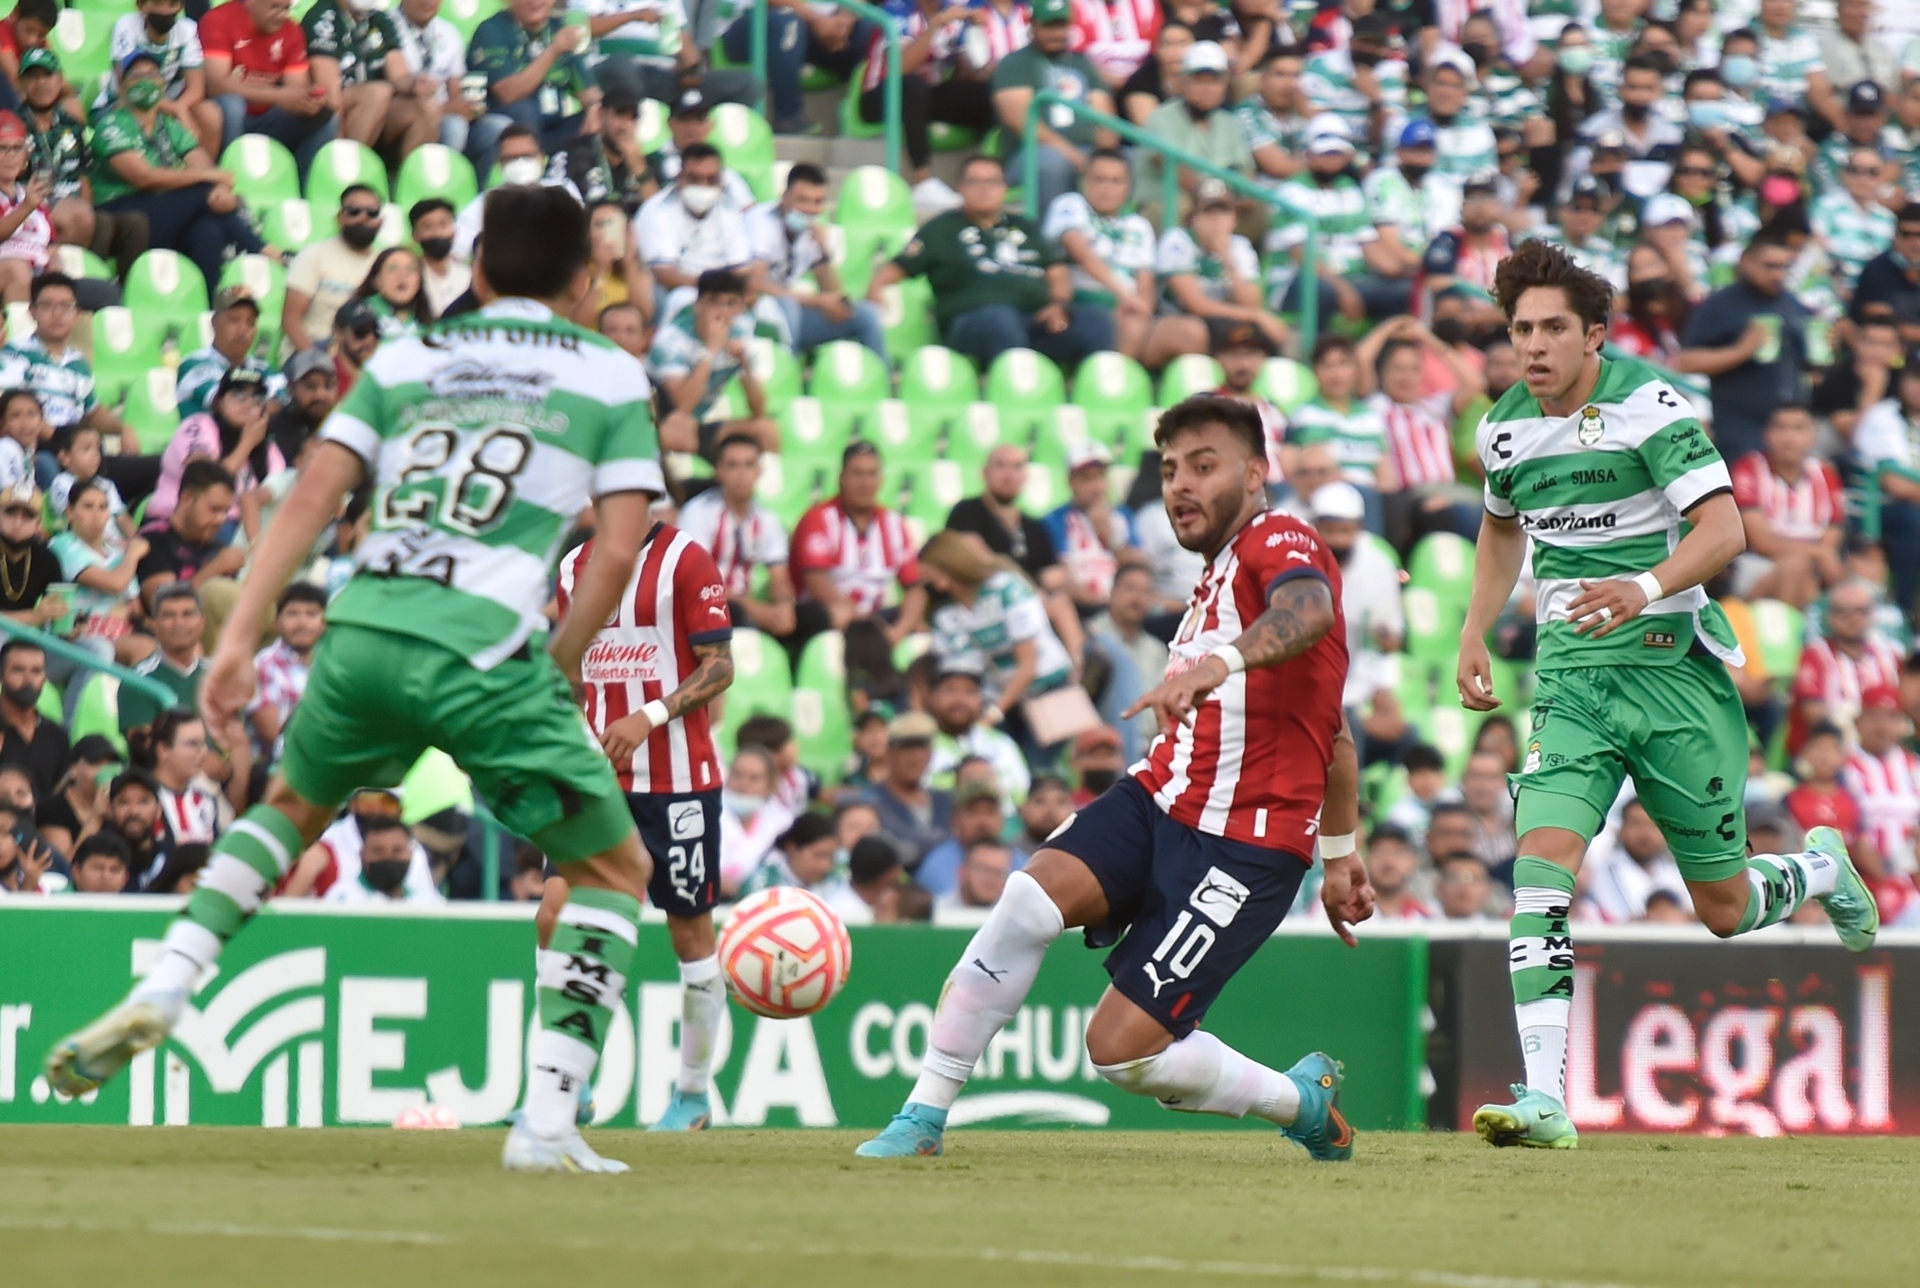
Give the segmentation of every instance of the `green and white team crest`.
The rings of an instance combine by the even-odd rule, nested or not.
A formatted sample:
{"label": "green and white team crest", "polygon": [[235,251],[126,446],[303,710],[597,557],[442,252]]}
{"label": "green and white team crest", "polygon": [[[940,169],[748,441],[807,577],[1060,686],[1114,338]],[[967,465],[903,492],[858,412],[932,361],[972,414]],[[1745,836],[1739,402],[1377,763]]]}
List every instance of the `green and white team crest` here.
{"label": "green and white team crest", "polygon": [[1566,608],[1581,593],[1580,580],[1632,577],[1664,561],[1687,530],[1682,515],[1707,497],[1732,490],[1728,468],[1684,397],[1643,362],[1603,360],[1598,383],[1587,401],[1568,416],[1548,417],[1523,384],[1516,384],[1488,413],[1477,432],[1477,450],[1486,472],[1485,507],[1496,517],[1517,518],[1531,540],[1539,640],[1538,668],[1671,664],[1687,656],[1697,642],[1714,656],[1737,664],[1743,660],[1723,611],[1697,586],[1654,602],[1634,621],[1599,640],[1574,634]]}
{"label": "green and white team crest", "polygon": [[329,607],[330,620],[417,636],[453,650],[484,671],[515,653],[546,628],[543,611],[561,542],[581,511],[597,496],[626,491],[664,492],[645,369],[626,352],[527,299],[507,299],[382,346],[320,433],[360,455],[375,484],[370,533],[356,554],[357,574]]}

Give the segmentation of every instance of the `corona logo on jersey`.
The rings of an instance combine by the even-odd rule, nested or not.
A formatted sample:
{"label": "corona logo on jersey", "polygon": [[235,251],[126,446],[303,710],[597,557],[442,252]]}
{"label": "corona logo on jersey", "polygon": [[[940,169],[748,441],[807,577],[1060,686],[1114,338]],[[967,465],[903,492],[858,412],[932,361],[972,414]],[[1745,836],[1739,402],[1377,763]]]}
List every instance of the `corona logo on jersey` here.
{"label": "corona logo on jersey", "polygon": [[731,993],[745,1007],[759,1016],[789,1018],[813,1014],[827,1005],[847,981],[851,963],[851,943],[840,917],[819,897],[794,887],[775,887],[739,901],[719,938],[718,956]]}

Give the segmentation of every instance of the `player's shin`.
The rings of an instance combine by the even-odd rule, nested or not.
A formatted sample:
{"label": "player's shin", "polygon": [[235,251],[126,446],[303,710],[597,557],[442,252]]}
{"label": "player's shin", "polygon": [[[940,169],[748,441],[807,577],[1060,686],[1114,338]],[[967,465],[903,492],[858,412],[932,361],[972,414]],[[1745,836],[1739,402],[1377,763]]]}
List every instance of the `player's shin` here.
{"label": "player's shin", "polygon": [[1023,871],[1010,874],[1002,896],[950,974],[934,1016],[922,1071],[909,1100],[939,1110],[950,1108],[993,1036],[1013,1018],[1032,987],[1048,946],[1065,931],[1060,909],[1036,880]]}
{"label": "player's shin", "polygon": [[1154,1055],[1120,1064],[1094,1066],[1104,1079],[1131,1093],[1155,1098],[1168,1109],[1241,1118],[1249,1114],[1284,1127],[1294,1123],[1300,1108],[1299,1090],[1285,1074],[1251,1060],[1203,1030],[1197,1030]]}
{"label": "player's shin", "polygon": [[726,999],[717,955],[680,963],[680,977],[682,985],[682,1014],[680,1036],[680,1067],[676,1085],[680,1091],[693,1095],[705,1095],[710,1088],[713,1056]]}
{"label": "player's shin", "polygon": [[1746,909],[1733,933],[1743,934],[1784,921],[1810,900],[1833,892],[1840,873],[1840,863],[1834,855],[1817,851],[1783,855],[1755,854],[1747,860],[1746,869],[1749,897]]}
{"label": "player's shin", "polygon": [[638,939],[639,901],[629,895],[604,889],[575,887],[562,909],[549,947],[539,952],[536,991],[540,1024],[529,1048],[525,1122],[539,1137],[558,1138],[573,1129],[580,1082],[590,1080],[612,1022],[613,1010],[625,996],[628,972]]}
{"label": "player's shin", "polygon": [[1559,865],[1531,855],[1517,859],[1514,870],[1514,911],[1510,924],[1510,973],[1528,1089],[1543,1092],[1564,1103],[1565,1064],[1574,978],[1574,953],[1569,920],[1575,881],[1574,873]]}
{"label": "player's shin", "polygon": [[218,959],[227,941],[257,912],[276,883],[284,877],[304,843],[292,820],[270,805],[255,806],[221,837],[183,912],[167,929],[161,958],[133,993],[136,998],[162,1006],[171,1022],[176,1019],[197,975]]}

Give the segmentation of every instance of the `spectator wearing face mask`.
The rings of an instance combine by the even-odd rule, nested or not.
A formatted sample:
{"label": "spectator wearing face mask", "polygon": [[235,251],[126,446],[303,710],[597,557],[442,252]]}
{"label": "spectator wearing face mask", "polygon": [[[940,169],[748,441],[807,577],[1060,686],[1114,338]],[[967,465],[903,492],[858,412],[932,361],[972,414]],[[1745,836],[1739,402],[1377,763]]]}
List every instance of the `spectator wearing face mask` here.
{"label": "spectator wearing face mask", "polygon": [[776,841],[794,820],[794,814],[773,798],[777,773],[773,754],[760,746],[743,746],[735,753],[722,794],[721,841],[721,885],[723,894],[730,897],[739,892],[766,860]]}
{"label": "spectator wearing face mask", "polygon": [[438,197],[430,197],[415,203],[407,213],[413,242],[420,248],[422,263],[422,289],[430,306],[437,316],[471,287],[471,269],[453,256],[456,226],[456,213],[450,202]]}
{"label": "spectator wearing face mask", "polygon": [[416,878],[415,865],[425,866],[425,853],[400,818],[391,815],[346,820],[359,834],[357,870],[349,876],[341,870],[322,896],[327,904],[346,906],[373,906],[393,904],[438,905],[446,902],[427,874],[426,880]]}
{"label": "spectator wearing face mask", "polygon": [[289,266],[281,328],[295,350],[310,348],[325,341],[334,328],[335,315],[367,277],[377,257],[374,245],[380,231],[382,204],[376,189],[356,183],[341,192],[337,233],[302,250]]}
{"label": "spectator wearing face mask", "polygon": [[[426,903],[441,902],[425,848],[415,841],[401,822],[401,799],[395,791],[365,788],[349,799],[345,815],[334,821],[300,857],[275,897],[315,896],[328,899],[338,885],[359,886],[368,858],[401,865],[398,884],[408,900]],[[362,893],[340,895],[329,901],[368,901]],[[390,882],[393,869],[389,866],[376,873],[382,886]],[[381,834],[381,839],[369,850],[367,838]]]}
{"label": "spectator wearing face mask", "polygon": [[1364,531],[1365,506],[1359,491],[1349,484],[1337,481],[1318,488],[1309,499],[1313,525],[1342,568],[1341,593],[1343,614],[1347,624],[1350,663],[1343,699],[1356,733],[1366,734],[1361,744],[1364,761],[1397,756],[1409,732],[1393,695],[1397,686],[1397,669],[1392,655],[1398,651],[1406,631],[1397,566]]}

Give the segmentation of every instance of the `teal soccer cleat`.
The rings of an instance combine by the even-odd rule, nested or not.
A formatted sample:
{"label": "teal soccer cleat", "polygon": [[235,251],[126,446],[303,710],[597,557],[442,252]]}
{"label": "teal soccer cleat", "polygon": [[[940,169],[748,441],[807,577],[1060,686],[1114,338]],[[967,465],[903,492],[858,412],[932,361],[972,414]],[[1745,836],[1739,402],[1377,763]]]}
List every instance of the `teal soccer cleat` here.
{"label": "teal soccer cleat", "polygon": [[1475,1112],[1473,1122],[1475,1131],[1480,1137],[1496,1147],[1515,1146],[1554,1149],[1575,1149],[1578,1145],[1578,1133],[1560,1101],[1543,1092],[1531,1090],[1523,1084],[1512,1084],[1510,1089],[1517,1099],[1513,1105],[1485,1105]]}
{"label": "teal soccer cleat", "polygon": [[1339,1089],[1344,1077],[1344,1065],[1323,1053],[1314,1052],[1300,1060],[1286,1073],[1299,1090],[1300,1108],[1294,1124],[1282,1129],[1282,1134],[1307,1150],[1311,1157],[1319,1161],[1346,1161],[1352,1158],[1354,1132],[1339,1109]]}
{"label": "teal soccer cleat", "polygon": [[705,1093],[688,1093],[676,1088],[668,1106],[659,1119],[649,1129],[653,1131],[689,1132],[706,1130],[710,1126],[712,1114],[709,1096]]}
{"label": "teal soccer cleat", "polygon": [[1824,908],[1843,945],[1850,951],[1860,953],[1873,946],[1880,924],[1877,903],[1855,868],[1842,835],[1832,827],[1817,827],[1808,832],[1806,842],[1809,849],[1835,858],[1840,866],[1834,891],[1815,898]]}
{"label": "teal soccer cleat", "polygon": [[856,1149],[856,1156],[864,1158],[900,1158],[940,1156],[943,1152],[943,1140],[947,1111],[909,1101],[881,1133]]}

